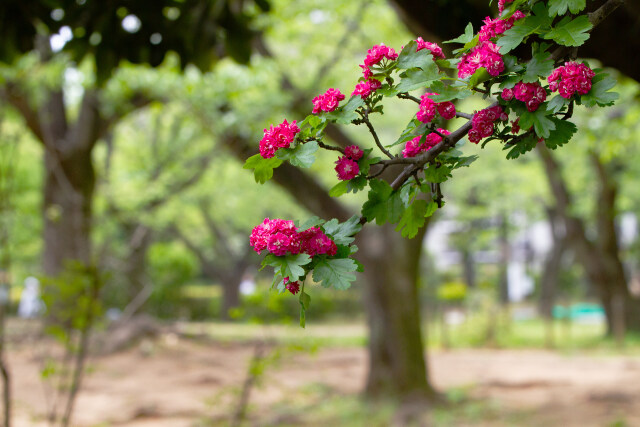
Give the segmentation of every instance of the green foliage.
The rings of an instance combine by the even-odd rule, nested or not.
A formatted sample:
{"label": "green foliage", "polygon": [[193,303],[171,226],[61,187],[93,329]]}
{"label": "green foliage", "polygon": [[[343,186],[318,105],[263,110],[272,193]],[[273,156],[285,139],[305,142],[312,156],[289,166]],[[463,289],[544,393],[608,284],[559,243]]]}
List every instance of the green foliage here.
{"label": "green foliage", "polygon": [[428,49],[423,49],[417,52],[417,45],[415,41],[410,41],[402,50],[397,59],[396,67],[399,69],[419,68],[426,71],[426,70],[433,69],[433,57]]}
{"label": "green foliage", "polygon": [[313,280],[322,284],[323,287],[333,287],[337,289],[345,290],[349,288],[355,279],[355,273],[359,267],[353,259],[343,258],[345,259],[320,259],[320,261],[315,265],[313,273]]}
{"label": "green foliage", "polygon": [[362,226],[360,223],[360,219],[357,215],[353,215],[350,219],[343,223],[338,223],[338,219],[333,219],[323,224],[322,227],[326,234],[328,234],[337,245],[348,245],[354,241],[354,236],[361,230]]}
{"label": "green foliage", "polygon": [[554,67],[553,61],[551,59],[551,54],[543,50],[534,54],[531,60],[527,63],[525,72],[522,78],[523,82],[528,83],[539,82],[540,77],[545,78],[550,75]]}
{"label": "green foliage", "polygon": [[509,150],[506,157],[508,159],[515,159],[528,152],[534,149],[539,141],[535,135],[529,135],[522,140],[512,145],[505,145],[504,150]]}
{"label": "green foliage", "polygon": [[263,261],[263,266],[268,265],[274,267],[274,274],[277,276],[288,277],[291,282],[296,281],[304,277],[306,273],[303,267],[311,262],[311,257],[306,254],[301,254],[280,256],[276,256],[272,254],[268,254]]}
{"label": "green foliage", "polygon": [[523,19],[516,21],[511,29],[506,30],[498,40],[496,44],[501,47],[500,52],[506,54],[522,43],[527,36],[536,33],[546,32],[550,27],[552,20],[548,15],[548,9],[542,2],[538,2],[533,7],[531,15]]}
{"label": "green foliage", "polygon": [[533,112],[525,111],[521,114],[519,125],[524,129],[528,129],[533,126],[536,133],[539,137],[548,138],[551,131],[555,129],[555,123],[551,120],[547,114],[546,103],[544,103],[539,106],[537,110]]}
{"label": "green foliage", "polygon": [[551,120],[555,123],[555,128],[545,140],[546,146],[551,149],[555,149],[567,143],[577,131],[577,127],[574,123],[556,118],[553,116]]}
{"label": "green foliage", "polygon": [[438,287],[437,294],[438,299],[442,301],[449,302],[458,302],[462,301],[466,298],[467,294],[467,287],[464,283],[458,282],[447,282]]}
{"label": "green foliage", "polygon": [[470,23],[465,27],[465,31],[464,34],[458,37],[444,42],[445,43],[457,43],[466,44],[472,41],[474,37],[474,34],[473,27],[472,23]]}
{"label": "green foliage", "polygon": [[593,107],[597,105],[601,107],[614,105],[615,100],[619,99],[619,93],[608,91],[615,86],[616,82],[612,77],[604,73],[598,73],[592,80],[592,87],[590,91],[581,97],[581,103],[587,107]]}
{"label": "green foliage", "polygon": [[[308,168],[315,162],[315,153],[318,149],[318,143],[315,141],[311,141],[306,143],[297,145],[296,147],[287,149],[279,149],[277,152],[277,157],[282,160],[287,160],[294,166],[304,168]],[[259,166],[254,169],[254,174],[256,174],[256,181],[258,181],[257,175]],[[270,172],[265,171],[265,177]],[[248,168],[246,163],[244,167]],[[270,166],[275,163],[271,162]],[[264,162],[259,163],[264,165]]]}
{"label": "green foliage", "polygon": [[425,200],[415,200],[404,212],[396,229],[397,231],[401,231],[402,237],[412,238],[416,236],[420,228],[424,226],[427,217],[431,216],[437,209],[437,205],[436,202],[428,202]]}
{"label": "green foliage", "polygon": [[569,10],[572,14],[576,14],[583,10],[586,6],[586,0],[549,0],[549,16],[555,17],[557,15],[563,15]]}
{"label": "green foliage", "polygon": [[368,200],[362,205],[362,215],[370,222],[375,220],[377,225],[381,225],[387,222],[389,209],[388,204],[389,199],[393,191],[390,185],[385,181],[377,179],[373,179],[369,182],[370,190],[368,194]]}
{"label": "green foliage", "polygon": [[581,46],[589,37],[589,32],[593,27],[586,15],[581,15],[573,20],[568,16],[564,17],[551,31],[543,35],[543,38],[550,39],[559,44],[566,46]]}
{"label": "green foliage", "polygon": [[257,183],[263,184],[273,177],[273,170],[282,164],[282,160],[275,157],[268,159],[264,159],[261,154],[256,154],[247,159],[243,167],[245,169],[254,170],[254,176]]}

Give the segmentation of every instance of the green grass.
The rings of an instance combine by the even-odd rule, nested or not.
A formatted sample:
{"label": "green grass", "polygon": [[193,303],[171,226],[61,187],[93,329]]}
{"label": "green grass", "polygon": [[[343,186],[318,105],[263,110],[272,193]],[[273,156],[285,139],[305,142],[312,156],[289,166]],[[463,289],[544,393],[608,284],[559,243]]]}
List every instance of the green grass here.
{"label": "green grass", "polygon": [[[492,348],[517,349],[539,349],[550,348],[565,352],[590,350],[597,353],[640,354],[640,334],[628,334],[623,347],[619,348],[615,340],[605,337],[604,325],[573,323],[569,324],[563,321],[555,321],[553,327],[554,338],[552,347],[548,347],[546,341],[546,324],[540,319],[509,321],[506,316],[498,317],[494,327],[494,338],[490,339],[489,328],[490,322],[487,316],[473,315],[460,325],[447,327],[448,340],[443,340],[441,322],[433,322],[423,325],[423,330],[428,338],[428,349]],[[180,324],[180,328],[187,334],[198,336],[205,336],[216,341],[228,343],[245,343],[260,340],[274,341],[286,345],[297,345],[309,348],[332,347],[363,347],[367,341],[367,330],[364,321],[349,321],[345,319],[335,319],[331,321],[319,322],[308,322],[306,329],[300,328],[296,323],[263,325],[252,323],[191,322]]]}

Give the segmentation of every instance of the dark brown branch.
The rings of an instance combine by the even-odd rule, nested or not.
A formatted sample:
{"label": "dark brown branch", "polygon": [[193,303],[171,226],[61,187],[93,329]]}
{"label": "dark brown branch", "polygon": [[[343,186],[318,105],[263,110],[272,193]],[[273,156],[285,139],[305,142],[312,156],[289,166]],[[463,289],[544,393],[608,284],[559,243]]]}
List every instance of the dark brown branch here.
{"label": "dark brown branch", "polygon": [[405,92],[402,92],[397,94],[397,97],[401,99],[405,99],[410,100],[418,104],[422,103],[420,99],[409,94]]}
{"label": "dark brown branch", "polygon": [[368,115],[369,113],[367,109],[361,114],[362,118],[362,122],[365,123],[371,134],[372,135],[377,146],[385,155],[391,159],[394,159],[394,156],[382,145],[376,132],[374,128],[369,119]]}
{"label": "dark brown branch", "polygon": [[315,139],[313,140],[317,141],[319,147],[320,147],[327,150],[340,152],[340,153],[344,154],[344,149],[342,148],[329,145],[328,145],[324,143],[320,140],[319,139]]}

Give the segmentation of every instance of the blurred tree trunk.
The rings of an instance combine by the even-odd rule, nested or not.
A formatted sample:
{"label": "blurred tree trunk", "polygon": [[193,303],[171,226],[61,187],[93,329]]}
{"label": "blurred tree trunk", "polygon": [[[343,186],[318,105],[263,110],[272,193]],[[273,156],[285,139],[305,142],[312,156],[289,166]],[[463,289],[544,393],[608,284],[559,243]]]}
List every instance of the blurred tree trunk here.
{"label": "blurred tree trunk", "polygon": [[[597,233],[592,240],[588,237],[583,220],[570,213],[571,198],[561,174],[561,169],[549,150],[544,145],[538,144],[538,151],[542,159],[552,192],[556,200],[559,214],[564,218],[568,242],[575,251],[578,259],[591,283],[595,286],[605,311],[607,322],[607,333],[610,335],[621,328],[640,332],[640,299],[633,297],[629,291],[620,258],[615,223],[615,204],[617,193],[617,184],[596,153],[590,153],[590,157],[600,184],[596,198],[597,202]],[[619,305],[624,311],[621,316],[615,316],[615,308]],[[625,323],[621,325],[617,319],[621,319]]]}
{"label": "blurred tree trunk", "polygon": [[499,277],[498,281],[499,287],[498,292],[500,304],[504,306],[508,305],[509,301],[508,265],[509,261],[511,248],[510,247],[508,237],[508,223],[507,214],[503,213],[500,215],[499,236],[500,257],[499,264]]}
{"label": "blurred tree trunk", "polygon": [[562,259],[567,247],[567,241],[564,235],[560,222],[563,220],[559,216],[556,208],[548,207],[547,213],[552,235],[552,246],[545,259],[542,274],[540,281],[540,289],[539,312],[542,317],[547,320],[552,320],[552,315],[553,307],[557,293],[558,281],[562,266]]}
{"label": "blurred tree trunk", "polygon": [[420,258],[424,235],[427,227],[423,227],[414,239],[405,239],[390,225],[363,230],[359,240],[360,258],[364,265],[367,282],[365,302],[370,333],[368,347],[369,351],[370,367],[366,385],[366,393],[372,397],[397,396],[403,397],[430,398],[436,395],[430,384],[424,354],[424,346],[421,330],[420,303],[417,284]]}

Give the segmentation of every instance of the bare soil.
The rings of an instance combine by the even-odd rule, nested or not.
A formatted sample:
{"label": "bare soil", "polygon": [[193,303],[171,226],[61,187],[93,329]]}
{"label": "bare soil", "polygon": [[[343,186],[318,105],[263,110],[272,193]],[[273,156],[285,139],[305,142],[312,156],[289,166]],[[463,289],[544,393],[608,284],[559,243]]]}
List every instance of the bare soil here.
{"label": "bare soil", "polygon": [[[539,350],[469,350],[430,352],[429,359],[434,385],[441,390],[462,390],[465,397],[490,411],[481,410],[476,420],[458,421],[443,425],[474,425],[491,426],[514,425],[550,426],[640,426],[640,358],[630,356],[563,354]],[[76,405],[73,426],[181,427],[186,426],[226,425],[236,406],[255,344],[226,343],[185,339],[173,334],[165,334],[156,339],[146,339],[127,350],[102,357],[93,357]],[[363,387],[367,365],[366,350],[362,348],[326,348],[313,353],[289,347],[267,346],[263,380],[251,390],[248,416],[250,425],[314,425],[315,421],[307,421],[303,418],[281,418],[280,408],[290,403],[304,409],[320,405],[313,397],[354,399]],[[21,343],[12,345],[7,358],[13,374],[14,395],[15,427],[45,426],[46,395],[40,374],[43,343]],[[342,425],[370,425],[362,419],[353,419]]]}

